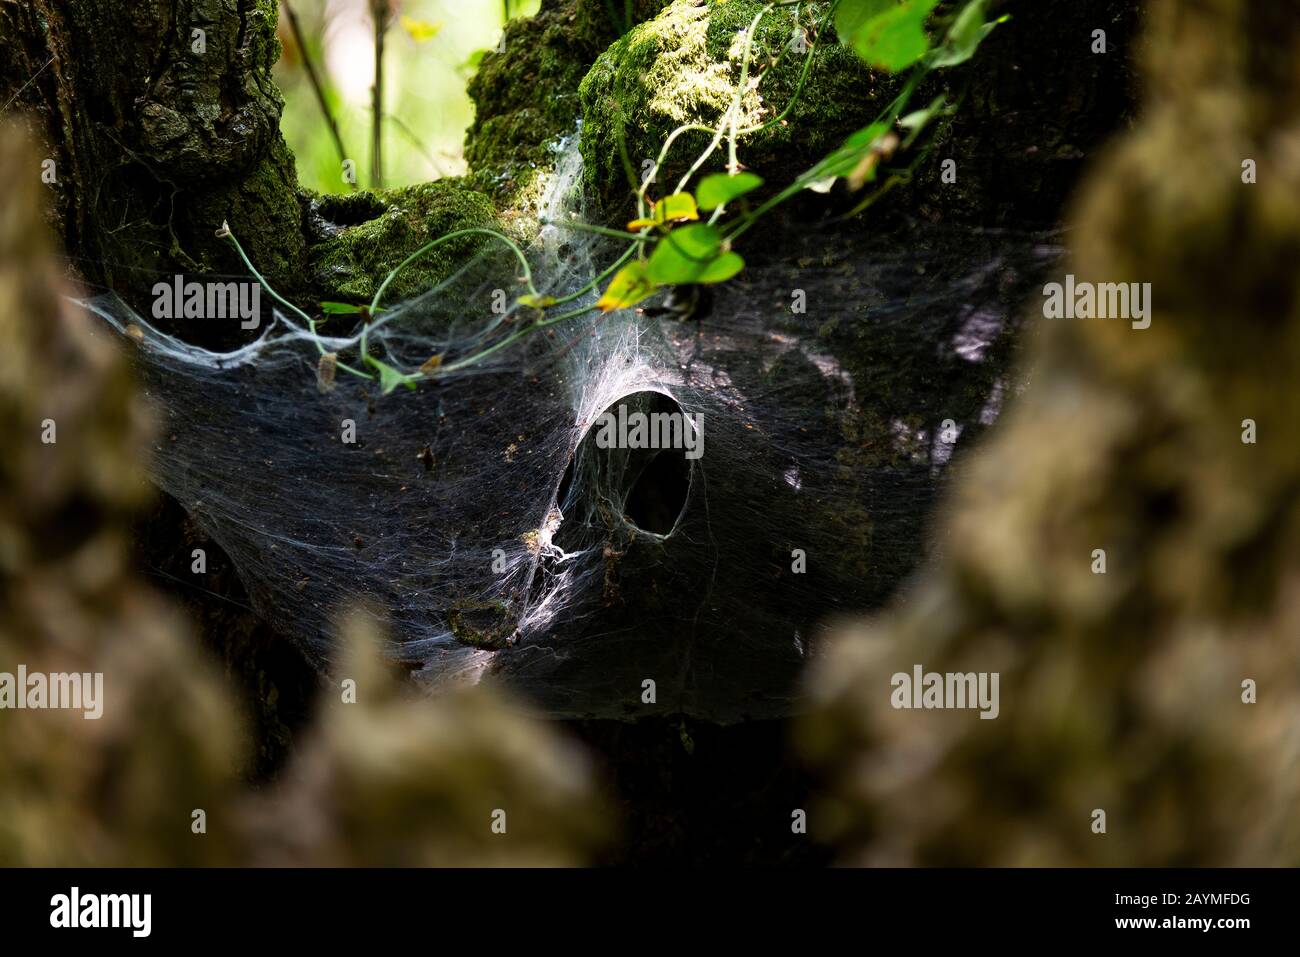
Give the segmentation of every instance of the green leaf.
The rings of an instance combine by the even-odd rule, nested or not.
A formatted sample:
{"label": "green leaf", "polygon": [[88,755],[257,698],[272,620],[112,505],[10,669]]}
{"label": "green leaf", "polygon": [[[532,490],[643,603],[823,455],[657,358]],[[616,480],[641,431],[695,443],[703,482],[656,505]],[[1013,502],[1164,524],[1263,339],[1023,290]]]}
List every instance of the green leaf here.
{"label": "green leaf", "polygon": [[929,66],[935,68],[943,68],[958,65],[970,59],[983,39],[992,31],[997,24],[1004,21],[1006,16],[994,22],[986,22],[985,14],[986,0],[970,0],[957,16],[950,27],[942,47],[936,50]]}
{"label": "green leaf", "polygon": [[753,190],[763,183],[763,179],[756,174],[748,172],[740,172],[734,175],[722,174],[711,174],[702,180],[697,190],[697,200],[699,209],[707,211],[715,209]]}
{"label": "green leaf", "polygon": [[661,222],[670,222],[684,220],[698,220],[698,212],[695,199],[690,193],[682,192],[673,194],[659,201],[655,205],[656,218]]}
{"label": "green leaf", "polygon": [[634,260],[619,271],[613,278],[595,307],[604,312],[630,307],[643,300],[655,291],[656,285],[646,275],[646,263],[639,260]]}
{"label": "green leaf", "polygon": [[946,102],[945,96],[941,93],[926,107],[908,114],[898,120],[898,125],[914,134],[924,129],[934,118],[942,112]]}
{"label": "green leaf", "polygon": [[517,303],[522,306],[538,309],[545,309],[550,306],[556,304],[558,300],[554,297],[548,295],[536,294],[528,294],[518,298]]}
{"label": "green leaf", "polygon": [[953,112],[944,95],[940,94],[926,107],[908,114],[898,120],[898,125],[908,133],[902,145],[904,149],[909,147],[935,118]]}
{"label": "green leaf", "polygon": [[698,211],[695,199],[690,193],[674,193],[654,203],[651,217],[636,219],[627,224],[628,231],[636,231],[647,227],[662,226],[675,221],[690,221],[699,219]]}
{"label": "green leaf", "polygon": [[920,60],[929,49],[929,39],[924,30],[924,22],[939,0],[842,0],[835,17],[835,26],[841,41],[850,46],[870,65],[891,72],[897,72]]}
{"label": "green leaf", "polygon": [[721,233],[709,224],[696,224],[677,229],[667,234],[659,241],[646,264],[648,277],[658,285],[719,283],[731,278],[743,268],[744,262],[740,255],[721,249]]}
{"label": "green leaf", "polygon": [[743,258],[735,252],[726,252],[709,264],[704,271],[695,281],[701,284],[708,284],[724,282],[732,278],[742,270],[745,264]]}
{"label": "green leaf", "polygon": [[889,131],[889,125],[884,122],[875,122],[850,134],[839,148],[826,157],[822,164],[822,171],[825,175],[806,188],[820,192],[828,191],[834,180],[851,174],[861,161]]}
{"label": "green leaf", "polygon": [[886,122],[877,122],[854,132],[834,151],[822,160],[808,175],[817,177],[811,181],[805,183],[803,188],[823,193],[828,192],[837,180],[842,178],[846,180],[850,190],[856,191],[866,183],[875,180],[877,167],[892,156],[899,146],[899,138]]}
{"label": "green leaf", "polygon": [[874,147],[877,142],[889,129],[888,124],[882,121],[873,123],[852,133],[845,139],[844,146],[860,153]]}
{"label": "green leaf", "polygon": [[404,385],[413,391],[416,387],[413,379],[409,376],[371,356],[366,356],[366,364],[379,371],[381,391],[386,396],[400,385]]}
{"label": "green leaf", "polygon": [[360,314],[367,311],[366,307],[352,304],[337,302],[320,302],[321,312],[327,315],[350,314]]}
{"label": "green leaf", "polygon": [[647,276],[657,284],[685,284],[695,282],[697,278],[719,254],[721,241],[720,233],[716,228],[707,224],[695,224],[674,230],[663,237],[656,245],[647,262]]}

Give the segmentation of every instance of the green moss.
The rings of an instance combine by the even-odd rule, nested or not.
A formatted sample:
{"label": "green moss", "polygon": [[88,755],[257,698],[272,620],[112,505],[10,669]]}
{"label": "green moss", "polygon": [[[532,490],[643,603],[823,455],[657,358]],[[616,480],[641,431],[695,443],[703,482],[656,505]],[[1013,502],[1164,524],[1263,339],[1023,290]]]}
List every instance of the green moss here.
{"label": "green moss", "polygon": [[580,111],[576,90],[591,63],[618,35],[601,0],[545,0],[536,16],[512,20],[504,30],[504,49],[489,52],[467,88],[476,108],[476,117],[466,136],[466,157],[475,173],[476,183],[499,199],[510,200],[528,186],[550,164],[547,143],[574,130]]}
{"label": "green moss", "polygon": [[[494,197],[503,207],[528,205],[538,176],[553,167],[555,141],[574,132],[582,112],[578,94],[579,85],[593,62],[620,34],[624,24],[613,22],[607,0],[544,0],[536,16],[512,20],[505,29],[503,50],[489,52],[467,88],[476,108],[476,117],[467,134],[465,151],[475,185]],[[631,11],[635,22],[654,15],[664,6],[663,0],[634,0]],[[612,5],[621,19],[626,7],[620,2]]]}
{"label": "green moss", "polygon": [[291,291],[300,288],[304,250],[301,211],[296,194],[297,184],[293,176],[293,155],[283,140],[276,140],[265,158],[243,178],[221,189],[195,195],[193,202],[194,215],[183,225],[186,249],[200,254],[205,268],[220,267],[233,272],[244,272],[243,266],[232,254],[227,244],[215,238],[210,224],[228,220],[252,260],[278,288]]}
{"label": "green moss", "polygon": [[[622,138],[628,159],[638,176],[657,155],[669,134],[681,124],[717,125],[729,109],[739,84],[744,48],[740,34],[765,5],[757,0],[729,0],[701,5],[693,0],[677,0],[652,20],[637,26],[600,56],[579,88],[583,114],[582,149],[587,187],[607,208],[620,207],[630,188],[619,145]],[[849,50],[839,45],[828,29],[815,52],[808,83],[786,121],[740,139],[739,161],[775,185],[788,181],[839,144],[848,133],[868,123],[897,82],[873,73]],[[793,98],[807,55],[790,47],[796,24],[794,11],[780,8],[765,15],[753,40],[750,81],[762,74],[761,84],[742,97],[741,126],[752,126],[774,119]],[[708,143],[710,135],[696,131],[679,138],[658,178],[661,191],[668,191]],[[725,147],[716,152],[704,169],[722,170],[727,158]],[[825,4],[810,4],[815,19],[825,14]],[[807,10],[799,23],[810,23]]]}
{"label": "green moss", "polygon": [[[308,250],[312,288],[324,299],[359,302],[370,299],[388,272],[425,243],[456,230],[475,227],[498,228],[493,201],[456,178],[394,189],[337,196],[312,197],[308,203],[308,224],[322,239]],[[406,269],[391,285],[386,295],[394,300],[414,296],[441,282],[484,243],[485,237],[474,234],[441,246]]]}
{"label": "green moss", "polygon": [[[255,69],[255,80],[269,76],[271,69],[281,56],[282,48],[277,32],[279,9],[279,0],[255,0],[246,16],[255,25],[251,32],[246,23],[244,27],[250,38],[250,60]],[[282,105],[284,100],[274,83],[258,84],[264,93]]]}

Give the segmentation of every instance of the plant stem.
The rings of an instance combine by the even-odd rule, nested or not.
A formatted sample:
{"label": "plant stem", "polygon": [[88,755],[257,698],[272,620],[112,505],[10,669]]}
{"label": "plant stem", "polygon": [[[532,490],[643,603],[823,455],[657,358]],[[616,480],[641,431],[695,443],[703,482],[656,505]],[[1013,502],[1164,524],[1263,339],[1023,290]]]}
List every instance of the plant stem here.
{"label": "plant stem", "polygon": [[[223,225],[224,237],[230,241],[241,260],[261,285],[274,300],[303,319],[307,325],[319,352],[324,355],[326,351],[317,334],[316,321],[299,308],[279,294],[252,263],[228,225]],[[336,367],[365,379],[374,379],[370,374],[355,369],[339,362]]]}
{"label": "plant stem", "polygon": [[639,242],[630,244],[623,254],[604,270],[589,281],[579,289],[557,300],[553,305],[562,305],[577,299],[591,291],[628,261],[641,245]]}
{"label": "plant stem", "polygon": [[729,120],[728,147],[728,172],[733,175],[740,171],[737,154],[737,133],[744,94],[748,81],[754,34],[764,16],[774,7],[770,3],[757,13],[746,32],[740,77]]}
{"label": "plant stem", "polygon": [[256,268],[249,259],[242,246],[227,225],[224,229],[224,237],[230,241],[242,261],[259,283],[272,297],[276,301],[297,315],[309,324],[313,322],[310,316],[280,295]]}
{"label": "plant stem", "polygon": [[[323,85],[308,47],[298,17],[289,0],[280,0],[286,13],[292,34],[302,56],[304,67],[331,136],[338,152],[341,163],[349,159],[338,126],[329,105]],[[354,180],[349,180],[350,188],[356,191],[358,187]]]}
{"label": "plant stem", "polygon": [[441,367],[439,372],[454,372],[476,363],[525,336],[531,333],[563,321],[583,315],[591,311],[591,307],[585,307],[564,313],[548,319],[536,322],[517,331],[501,341],[466,358]]}
{"label": "plant stem", "polygon": [[580,221],[558,221],[542,220],[543,225],[553,225],[562,228],[614,238],[625,239],[642,243],[648,237],[643,233],[637,233],[605,227]]}
{"label": "plant stem", "polygon": [[524,254],[518,245],[508,237],[494,230],[476,227],[472,227],[451,232],[429,242],[412,252],[387,275],[377,290],[370,304],[370,311],[372,315],[378,312],[383,294],[394,279],[405,269],[426,254],[441,245],[459,237],[474,234],[486,235],[502,242],[512,250],[522,269],[525,283],[530,294],[536,295],[537,291],[533,283],[530,267]]}
{"label": "plant stem", "polygon": [[830,18],[839,3],[835,3],[824,18],[818,23],[813,41],[809,46],[796,88],[784,109],[773,118],[759,125],[743,128],[738,131],[738,135],[747,135],[763,131],[783,121],[795,107],[801,96],[812,67],[820,38],[821,32],[830,22]]}
{"label": "plant stem", "polygon": [[[842,158],[843,146],[798,176],[792,183],[738,220],[725,235],[725,241],[733,241],[749,229],[765,214],[823,177],[826,169]],[[886,129],[891,129],[917,87],[929,71],[923,64],[914,70],[901,92],[878,117],[875,123],[883,124]]]}
{"label": "plant stem", "polygon": [[383,187],[383,169],[382,146],[384,72],[383,67],[385,36],[388,25],[388,0],[371,0],[371,8],[374,30],[374,83],[372,89],[372,133],[371,156],[371,180],[373,188],[378,189]]}

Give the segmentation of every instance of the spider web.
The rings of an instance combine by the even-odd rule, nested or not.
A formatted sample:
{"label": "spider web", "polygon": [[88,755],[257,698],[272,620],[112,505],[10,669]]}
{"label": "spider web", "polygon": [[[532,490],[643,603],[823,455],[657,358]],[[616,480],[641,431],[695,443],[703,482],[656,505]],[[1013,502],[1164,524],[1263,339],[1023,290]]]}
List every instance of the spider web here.
{"label": "spider web", "polygon": [[[152,475],[234,562],[258,612],[327,669],[341,612],[360,605],[386,621],[393,655],[429,686],[490,676],[520,690],[539,713],[570,717],[612,717],[679,712],[725,722],[787,714],[798,705],[798,675],[827,617],[879,607],[928,551],[926,528],[951,455],[992,422],[1010,385],[1008,374],[1019,306],[1059,251],[1050,236],[905,222],[880,235],[853,224],[788,220],[766,224],[740,243],[749,266],[735,280],[710,290],[687,322],[647,309],[577,317],[500,350],[478,364],[381,397],[373,384],[340,373],[332,392],[316,388],[319,347],[310,333],[281,312],[258,340],[232,353],[213,353],[163,333],[111,295],[83,302],[131,350],[163,424]],[[493,291],[521,294],[516,260],[490,248],[436,288],[385,312],[369,329],[372,353],[398,368],[414,369],[432,355],[466,356],[518,328],[528,310],[492,313]],[[598,449],[588,436],[596,417],[622,400],[703,413],[704,455],[694,462]],[[547,225],[527,250],[538,290],[558,297],[579,289],[622,251],[606,239]],[[576,136],[559,158],[543,214],[557,222],[583,210]],[[357,338],[325,336],[323,347],[355,359]],[[355,443],[341,440],[348,420],[355,423]],[[806,297],[806,313],[793,311],[797,289]]]}

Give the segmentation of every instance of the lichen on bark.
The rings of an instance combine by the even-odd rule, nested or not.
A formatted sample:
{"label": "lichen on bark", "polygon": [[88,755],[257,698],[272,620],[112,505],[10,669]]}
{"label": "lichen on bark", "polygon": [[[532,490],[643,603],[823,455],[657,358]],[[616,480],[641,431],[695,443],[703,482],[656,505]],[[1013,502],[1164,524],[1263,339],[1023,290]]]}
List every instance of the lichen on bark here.
{"label": "lichen on bark", "polygon": [[[600,56],[582,83],[580,93],[583,116],[582,147],[587,188],[606,208],[630,197],[631,189],[623,159],[625,153],[638,180],[676,127],[687,124],[719,125],[733,103],[744,57],[743,33],[765,5],[761,0],[710,1],[676,0],[654,18],[632,29]],[[762,18],[752,40],[750,86],[741,99],[740,127],[755,125],[774,119],[793,100],[807,56],[813,56],[810,78],[785,121],[741,139],[741,163],[776,185],[785,183],[842,142],[843,137],[869,120],[894,84],[889,78],[874,73],[851,51],[839,44],[832,28],[824,29],[813,52],[807,26],[825,14],[828,5],[813,3],[798,21],[790,8],[773,9]],[[703,132],[690,132],[679,139],[658,178],[656,193],[668,192],[711,138]],[[718,150],[704,169],[712,172],[724,168],[728,152]]]}

